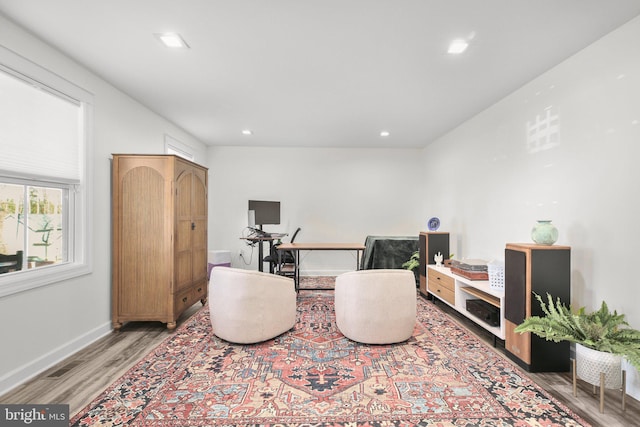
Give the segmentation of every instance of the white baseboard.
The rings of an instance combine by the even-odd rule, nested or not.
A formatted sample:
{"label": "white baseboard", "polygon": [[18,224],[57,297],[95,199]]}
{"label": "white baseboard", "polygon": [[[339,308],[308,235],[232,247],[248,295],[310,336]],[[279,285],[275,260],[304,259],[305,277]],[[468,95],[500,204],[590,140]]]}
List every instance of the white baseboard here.
{"label": "white baseboard", "polygon": [[43,372],[68,357],[108,334],[111,333],[111,321],[106,323],[66,343],[36,359],[0,377],[0,395],[7,393],[16,387]]}

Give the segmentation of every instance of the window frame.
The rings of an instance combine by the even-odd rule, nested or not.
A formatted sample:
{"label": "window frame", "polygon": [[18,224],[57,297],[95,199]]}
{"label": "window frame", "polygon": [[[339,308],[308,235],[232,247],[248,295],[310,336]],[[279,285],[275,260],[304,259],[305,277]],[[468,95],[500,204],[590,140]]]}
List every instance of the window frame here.
{"label": "window frame", "polygon": [[55,95],[74,100],[80,105],[83,133],[81,138],[80,183],[70,182],[61,179],[41,176],[28,170],[23,173],[0,171],[0,179],[5,178],[27,185],[42,185],[48,183],[58,186],[63,185],[69,187],[68,221],[68,261],[50,266],[1,275],[0,280],[0,298],[10,295],[78,277],[92,272],[91,227],[93,214],[92,209],[92,197],[93,179],[91,163],[92,155],[93,103],[93,94],[79,87],[60,76],[0,45],[0,71],[10,74]]}
{"label": "window frame", "polygon": [[165,154],[173,154],[193,162],[195,161],[195,156],[192,149],[187,145],[181,142],[169,135],[165,133]]}

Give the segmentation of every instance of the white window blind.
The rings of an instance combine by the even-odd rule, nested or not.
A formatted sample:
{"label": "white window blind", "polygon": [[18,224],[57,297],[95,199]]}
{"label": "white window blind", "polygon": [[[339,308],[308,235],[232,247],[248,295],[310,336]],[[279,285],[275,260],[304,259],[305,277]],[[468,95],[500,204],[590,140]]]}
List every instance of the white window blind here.
{"label": "white window blind", "polygon": [[5,174],[23,177],[45,177],[63,182],[79,183],[82,176],[82,128],[83,120],[81,103],[40,85],[30,83],[0,68],[0,130],[0,145],[2,152],[0,159],[0,170]]}
{"label": "white window blind", "polygon": [[[23,211],[19,205],[11,206],[17,200],[14,196],[2,197],[4,217],[10,216],[16,227],[22,227],[24,234],[3,235],[5,249],[22,250],[24,256],[22,269],[0,274],[0,297],[71,279],[91,272],[92,191],[92,159],[93,95],[65,78],[0,45],[0,183],[4,183],[4,191],[11,185],[25,186],[24,200],[29,199],[29,208]],[[54,232],[61,233],[62,247],[57,253],[53,251]],[[43,254],[34,253],[38,248],[46,249]],[[18,242],[22,247],[8,247]],[[49,212],[55,212],[56,218]],[[58,199],[53,200],[54,193]]]}

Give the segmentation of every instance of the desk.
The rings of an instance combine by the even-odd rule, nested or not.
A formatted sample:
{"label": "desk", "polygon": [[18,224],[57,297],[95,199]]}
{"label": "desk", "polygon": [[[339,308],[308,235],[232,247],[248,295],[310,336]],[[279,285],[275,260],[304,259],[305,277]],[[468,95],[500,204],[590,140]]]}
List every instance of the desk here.
{"label": "desk", "polygon": [[[269,253],[271,253],[271,249],[273,246],[273,242],[279,240],[284,237],[288,234],[282,233],[275,234],[268,236],[257,236],[259,235],[244,237],[239,238],[254,243],[258,243],[258,250],[259,254],[258,265],[258,270],[262,272],[263,270],[263,263],[264,255],[263,246],[264,242],[269,242]],[[270,263],[270,273],[273,273],[273,263]]]}
{"label": "desk", "polygon": [[361,255],[365,249],[365,245],[360,243],[282,243],[277,248],[279,254],[283,251],[291,251],[294,255],[294,278],[296,291],[299,291],[299,283],[300,271],[299,266],[300,258],[299,254],[301,250],[310,251],[315,251],[319,250],[328,251],[356,251],[356,270],[360,269],[360,263]]}

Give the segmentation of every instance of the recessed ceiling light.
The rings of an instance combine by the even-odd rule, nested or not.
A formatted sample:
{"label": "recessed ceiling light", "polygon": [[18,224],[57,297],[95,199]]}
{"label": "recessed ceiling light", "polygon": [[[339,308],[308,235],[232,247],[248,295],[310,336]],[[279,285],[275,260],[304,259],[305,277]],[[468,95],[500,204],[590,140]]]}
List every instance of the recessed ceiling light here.
{"label": "recessed ceiling light", "polygon": [[180,34],[176,33],[155,33],[154,36],[162,43],[167,47],[172,48],[189,48],[189,45],[185,41]]}
{"label": "recessed ceiling light", "polygon": [[460,39],[456,39],[451,42],[448,49],[448,53],[451,54],[458,54],[462,53],[466,50],[468,46],[468,42],[466,40]]}
{"label": "recessed ceiling light", "polygon": [[244,129],[246,130],[242,130],[242,134],[245,135],[252,135],[252,131],[248,129]]}
{"label": "recessed ceiling light", "polygon": [[381,137],[388,137],[390,134],[390,132],[388,131],[381,131],[380,134]]}

